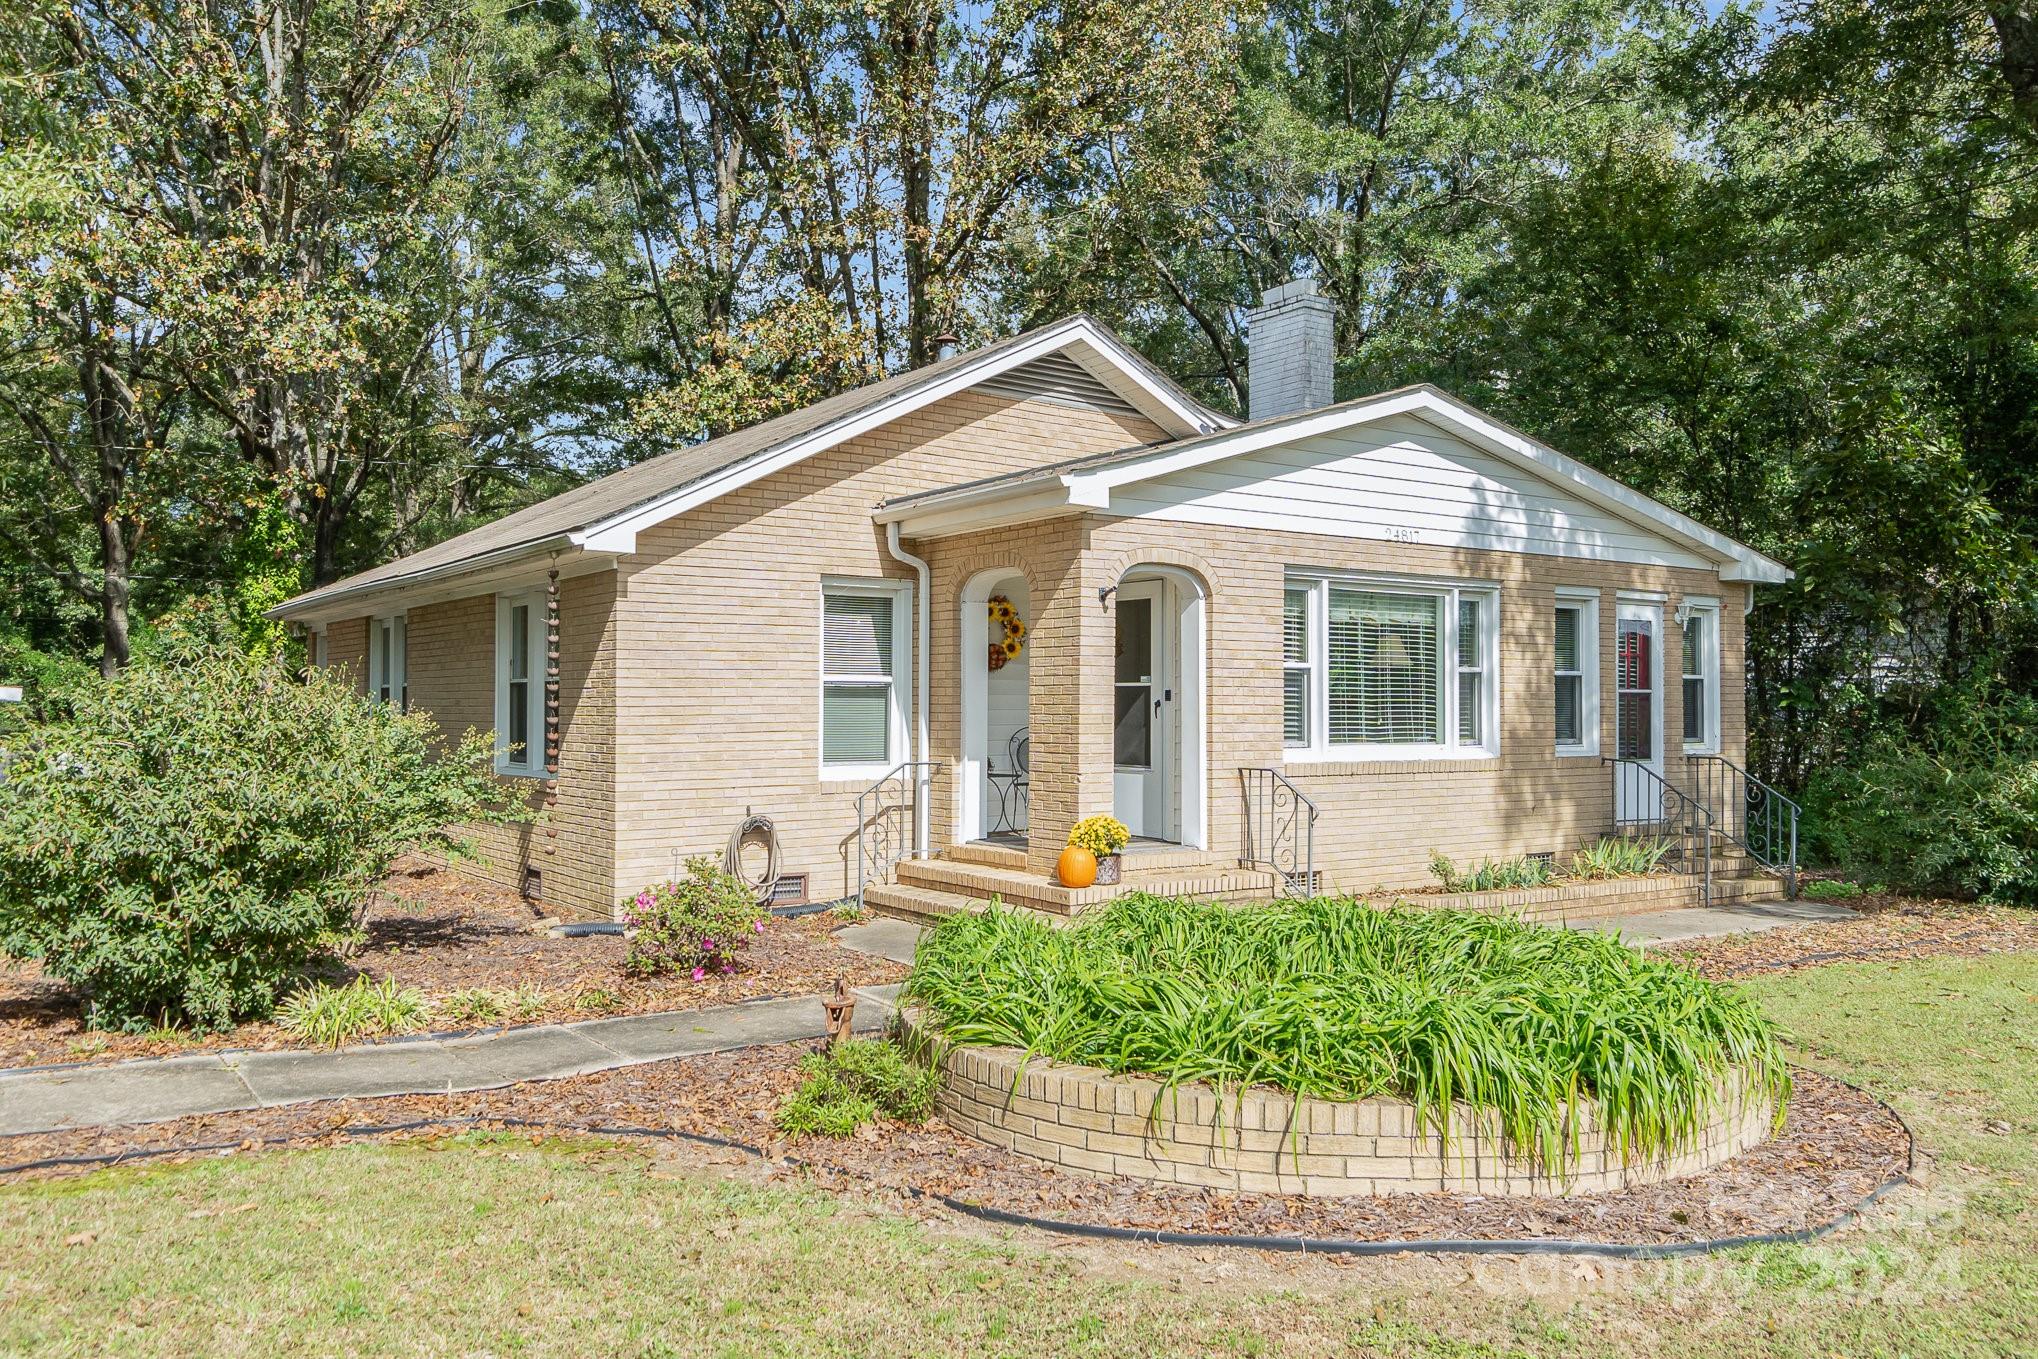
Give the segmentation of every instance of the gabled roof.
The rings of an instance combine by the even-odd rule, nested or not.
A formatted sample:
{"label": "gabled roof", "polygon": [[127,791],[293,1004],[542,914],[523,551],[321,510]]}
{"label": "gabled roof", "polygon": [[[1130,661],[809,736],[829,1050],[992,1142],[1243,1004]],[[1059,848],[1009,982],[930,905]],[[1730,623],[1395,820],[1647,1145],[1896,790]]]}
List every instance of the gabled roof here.
{"label": "gabled roof", "polygon": [[882,504],[873,515],[879,524],[898,522],[905,537],[928,537],[1064,514],[1111,510],[1111,490],[1252,452],[1403,415],[1414,415],[1624,520],[1650,530],[1719,565],[1721,579],[1779,583],[1792,577],[1784,565],[1557,451],[1432,385],[1419,384],[1301,413],[1252,422],[1169,443],[1134,447],[895,498]]}
{"label": "gabled roof", "polygon": [[1094,318],[1079,315],[843,393],[735,432],[662,455],[513,513],[428,548],[296,597],[267,612],[271,618],[294,619],[325,612],[342,600],[457,575],[557,550],[605,554],[633,552],[638,532],[961,390],[988,383],[1047,357],[1062,356],[1173,437],[1197,435],[1235,422],[1195,400]]}

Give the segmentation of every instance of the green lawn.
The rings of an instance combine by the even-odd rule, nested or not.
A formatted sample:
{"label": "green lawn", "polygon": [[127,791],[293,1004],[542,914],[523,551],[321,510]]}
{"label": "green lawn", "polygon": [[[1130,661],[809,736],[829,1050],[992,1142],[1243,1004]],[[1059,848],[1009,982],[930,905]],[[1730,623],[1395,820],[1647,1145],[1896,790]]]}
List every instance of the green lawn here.
{"label": "green lawn", "polygon": [[640,1145],[550,1144],[487,1138],[249,1156],[0,1189],[0,1355],[246,1355],[1178,1355],[1992,1355],[2038,1354],[2038,956],[1831,968],[1757,983],[1762,1001],[1795,1032],[1807,1061],[1862,1080],[1894,1101],[1940,1159],[1940,1188],[1839,1242],[1694,1262],[1639,1265],[1461,1259],[1336,1262],[1066,1243],[905,1216],[884,1207],[757,1183],[754,1169],[673,1162]]}

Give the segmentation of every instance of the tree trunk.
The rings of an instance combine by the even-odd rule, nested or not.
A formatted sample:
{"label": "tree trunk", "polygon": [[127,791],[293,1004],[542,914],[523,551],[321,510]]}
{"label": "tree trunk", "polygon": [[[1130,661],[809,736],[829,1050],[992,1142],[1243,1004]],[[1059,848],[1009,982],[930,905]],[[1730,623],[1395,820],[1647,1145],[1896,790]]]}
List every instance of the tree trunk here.
{"label": "tree trunk", "polygon": [[2031,0],[1997,0],[1989,8],[1990,16],[1997,33],[2001,50],[1999,68],[2008,88],[2014,108],[2029,130],[2038,131],[2038,4]]}
{"label": "tree trunk", "polygon": [[114,514],[106,513],[100,517],[99,526],[103,580],[99,602],[102,639],[101,674],[110,678],[126,667],[130,659],[129,628],[129,551],[122,524]]}

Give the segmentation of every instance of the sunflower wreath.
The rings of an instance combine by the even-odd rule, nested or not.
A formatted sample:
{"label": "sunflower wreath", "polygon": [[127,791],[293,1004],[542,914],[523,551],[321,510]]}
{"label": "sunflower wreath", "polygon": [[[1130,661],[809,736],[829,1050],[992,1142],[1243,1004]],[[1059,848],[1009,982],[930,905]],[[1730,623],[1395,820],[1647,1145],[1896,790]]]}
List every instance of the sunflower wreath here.
{"label": "sunflower wreath", "polygon": [[1001,630],[1003,635],[989,643],[987,663],[990,670],[995,671],[1022,655],[1027,627],[1008,598],[997,594],[988,600],[988,617],[994,633]]}

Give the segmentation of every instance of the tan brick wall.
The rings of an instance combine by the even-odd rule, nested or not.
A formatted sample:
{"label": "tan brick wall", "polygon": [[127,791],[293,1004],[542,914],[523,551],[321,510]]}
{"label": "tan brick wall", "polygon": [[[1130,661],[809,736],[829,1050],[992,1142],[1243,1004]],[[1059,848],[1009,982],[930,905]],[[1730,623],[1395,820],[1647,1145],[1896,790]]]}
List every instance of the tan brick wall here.
{"label": "tan brick wall", "polygon": [[941,1056],[942,1084],[936,1103],[944,1120],[965,1134],[1080,1174],[1109,1175],[1233,1191],[1336,1197],[1434,1192],[1549,1196],[1604,1192],[1696,1175],[1764,1141],[1773,1127],[1773,1107],[1737,1079],[1721,1084],[1712,1117],[1693,1140],[1665,1159],[1625,1161],[1607,1137],[1589,1100],[1573,1108],[1579,1154],[1554,1174],[1510,1153],[1491,1123],[1458,1106],[1443,1138],[1420,1124],[1412,1104],[1387,1098],[1336,1102],[1294,1097],[1263,1088],[1221,1094],[1206,1085],[1186,1085],[1166,1092],[1158,1082],[1030,1057],[1014,1048],[948,1047]]}
{"label": "tan brick wall", "polygon": [[[944,636],[941,609],[972,571],[1009,557],[1024,565],[1036,602],[1030,666],[1034,761],[1032,862],[1049,865],[1074,817],[1111,808],[1110,670],[1112,619],[1095,594],[1137,564],[1165,564],[1193,572],[1206,586],[1209,848],[1235,855],[1244,837],[1238,769],[1251,766],[1282,768],[1320,807],[1315,858],[1333,886],[1356,891],[1432,884],[1427,865],[1432,849],[1461,861],[1549,850],[1564,855],[1607,830],[1611,816],[1610,775],[1597,757],[1559,757],[1554,750],[1553,610],[1559,585],[1599,590],[1601,752],[1613,752],[1613,636],[1618,590],[1662,592],[1665,628],[1684,594],[1720,599],[1723,752],[1740,763],[1745,748],[1743,585],[1722,583],[1713,572],[1157,521],[1090,517],[1008,534],[929,544],[937,569],[936,754],[951,758],[958,743],[952,665],[945,673],[937,658],[954,651],[952,621]],[[1281,732],[1281,589],[1289,566],[1488,581],[1499,587],[1500,754],[1495,759],[1352,763],[1286,763]],[[1665,774],[1680,771],[1682,715],[1674,646],[1663,686]],[[1070,667],[1070,635],[1081,660]]]}
{"label": "tan brick wall", "polygon": [[[718,856],[745,811],[771,816],[780,834],[785,872],[809,872],[814,896],[829,900],[854,890],[855,797],[868,780],[824,778],[819,757],[819,622],[822,578],[913,580],[913,570],[890,556],[869,512],[888,497],[1152,440],[1161,432],[1142,419],[971,392],[958,395],[641,534],[638,554],[622,562],[618,601],[617,883],[621,891],[672,873],[675,861],[693,853]],[[954,656],[953,597],[937,586],[932,658]],[[936,671],[929,719],[953,711],[953,690]],[[1064,543],[1063,571],[1080,570]],[[933,833],[942,837],[948,822],[937,813]]]}
{"label": "tan brick wall", "polygon": [[[545,809],[541,780],[511,780],[532,807],[546,812],[541,824],[475,827],[469,832],[481,861],[461,865],[461,870],[500,886],[521,890],[526,866],[540,869],[544,909],[569,916],[606,917],[613,912],[614,734],[612,695],[614,682],[613,573],[566,578],[560,584],[560,773],[555,804]],[[494,728],[495,596],[490,594],[411,608],[407,614],[407,680],[412,709],[429,713],[450,742],[470,730],[487,732]],[[366,619],[332,624],[328,632],[329,664],[343,661],[334,639],[345,632],[357,674],[365,674]]]}

